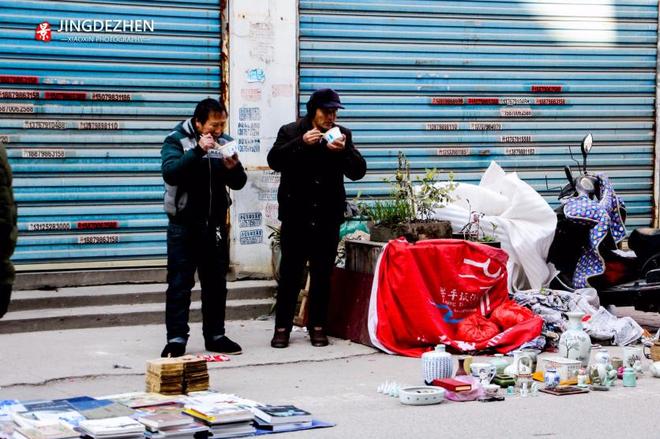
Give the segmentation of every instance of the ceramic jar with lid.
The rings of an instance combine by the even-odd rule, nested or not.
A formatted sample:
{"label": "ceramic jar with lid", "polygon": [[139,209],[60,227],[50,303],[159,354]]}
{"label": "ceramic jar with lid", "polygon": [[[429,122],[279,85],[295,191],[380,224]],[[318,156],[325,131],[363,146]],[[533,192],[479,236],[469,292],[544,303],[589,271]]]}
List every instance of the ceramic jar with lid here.
{"label": "ceramic jar with lid", "polygon": [[633,367],[625,367],[623,374],[623,386],[626,387],[635,387],[637,379],[636,372]]}
{"label": "ceramic jar with lid", "polygon": [[421,357],[422,361],[423,375],[425,384],[430,385],[433,380],[452,377],[453,373],[453,360],[452,355],[445,350],[445,345],[438,344],[433,351],[425,352]]}

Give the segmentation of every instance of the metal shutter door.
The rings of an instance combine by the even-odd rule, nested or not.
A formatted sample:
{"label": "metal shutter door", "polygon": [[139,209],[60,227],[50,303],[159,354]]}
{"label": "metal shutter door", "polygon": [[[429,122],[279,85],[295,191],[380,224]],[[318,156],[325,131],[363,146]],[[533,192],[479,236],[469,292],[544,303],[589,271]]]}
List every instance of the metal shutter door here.
{"label": "metal shutter door", "polygon": [[429,167],[456,172],[458,180],[476,184],[491,160],[519,174],[552,204],[556,203],[557,187],[564,184],[563,165],[570,164],[569,145],[578,158],[580,141],[585,134],[592,131],[595,140],[590,159],[591,171],[606,171],[629,208],[628,226],[648,225],[652,222],[655,130],[656,56],[658,2],[650,0],[553,0],[541,1],[309,0],[300,0],[300,111],[315,88],[330,87],[338,90],[347,108],[340,113],[340,121],[354,130],[355,142],[367,158],[370,172],[362,182],[348,184],[350,195],[386,196],[389,187],[381,180],[396,168],[396,150],[403,149],[417,172]]}
{"label": "metal shutter door", "polygon": [[[14,176],[14,189],[19,211],[19,241],[13,260],[18,264],[60,262],[66,267],[83,260],[89,266],[145,264],[148,258],[152,264],[162,264],[166,254],[165,231],[167,220],[162,208],[163,184],[160,172],[160,148],[165,137],[178,122],[190,116],[197,101],[209,96],[217,98],[221,93],[221,29],[219,0],[181,0],[177,1],[136,1],[111,4],[101,1],[0,1],[0,135],[6,144]],[[128,34],[68,32],[56,33],[61,19],[153,20],[154,32]],[[52,25],[52,42],[35,40],[36,25],[45,21]]]}

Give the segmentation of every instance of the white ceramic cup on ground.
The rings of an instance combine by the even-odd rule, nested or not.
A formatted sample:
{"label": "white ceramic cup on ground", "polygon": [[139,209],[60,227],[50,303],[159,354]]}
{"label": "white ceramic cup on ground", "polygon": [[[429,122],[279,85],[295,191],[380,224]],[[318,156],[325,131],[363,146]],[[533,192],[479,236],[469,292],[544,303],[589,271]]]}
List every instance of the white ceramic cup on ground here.
{"label": "white ceramic cup on ground", "polygon": [[323,139],[324,139],[329,143],[331,143],[338,139],[342,137],[342,134],[339,128],[340,127],[334,127],[327,131],[323,134]]}
{"label": "white ceramic cup on ground", "polygon": [[487,384],[483,386],[485,390],[487,396],[495,396],[499,393],[500,386],[496,384]]}
{"label": "white ceramic cup on ground", "polygon": [[496,373],[496,369],[494,365],[490,363],[475,363],[473,362],[470,367],[471,375],[479,379],[482,385],[489,384],[495,375]]}

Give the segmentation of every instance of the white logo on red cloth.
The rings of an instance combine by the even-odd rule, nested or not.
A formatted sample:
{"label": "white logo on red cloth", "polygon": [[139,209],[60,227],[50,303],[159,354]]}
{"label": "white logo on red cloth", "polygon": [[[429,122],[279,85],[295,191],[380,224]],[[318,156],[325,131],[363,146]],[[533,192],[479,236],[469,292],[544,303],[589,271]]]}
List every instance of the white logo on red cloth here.
{"label": "white logo on red cloth", "polygon": [[52,37],[51,27],[48,22],[43,22],[38,24],[35,30],[35,40],[41,41],[43,42],[47,42],[51,41]]}

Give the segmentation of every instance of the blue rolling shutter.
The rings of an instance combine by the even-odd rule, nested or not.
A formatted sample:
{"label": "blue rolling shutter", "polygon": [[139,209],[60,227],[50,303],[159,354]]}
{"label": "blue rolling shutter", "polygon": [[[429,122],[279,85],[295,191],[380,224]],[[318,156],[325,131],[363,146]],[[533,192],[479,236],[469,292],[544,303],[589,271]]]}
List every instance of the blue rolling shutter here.
{"label": "blue rolling shutter", "polygon": [[354,130],[355,141],[368,160],[370,172],[363,181],[349,184],[350,195],[387,196],[388,186],[381,180],[395,169],[397,149],[404,150],[416,171],[434,167],[446,171],[454,170],[459,181],[476,183],[491,160],[518,174],[554,204],[559,186],[564,184],[563,165],[570,164],[569,145],[577,158],[581,138],[590,131],[595,139],[589,162],[593,171],[606,171],[629,208],[628,226],[648,225],[652,222],[655,127],[656,54],[658,3],[653,0],[554,0],[541,1],[300,0],[300,111],[315,88],[330,87],[338,90],[347,109],[340,111],[341,122]]}
{"label": "blue rolling shutter", "polygon": [[[160,174],[160,148],[165,137],[178,122],[190,116],[197,101],[209,96],[218,98],[222,92],[220,0],[136,1],[113,4],[103,1],[0,1],[0,141],[5,141],[14,175],[14,189],[19,211],[19,241],[13,260],[18,264],[47,262],[114,261],[113,265],[141,258],[161,260],[166,256],[165,231],[167,220],[162,207],[163,184]],[[57,32],[60,20],[152,20],[154,32],[112,33]],[[35,40],[36,25],[47,21],[52,27],[51,42]]]}

